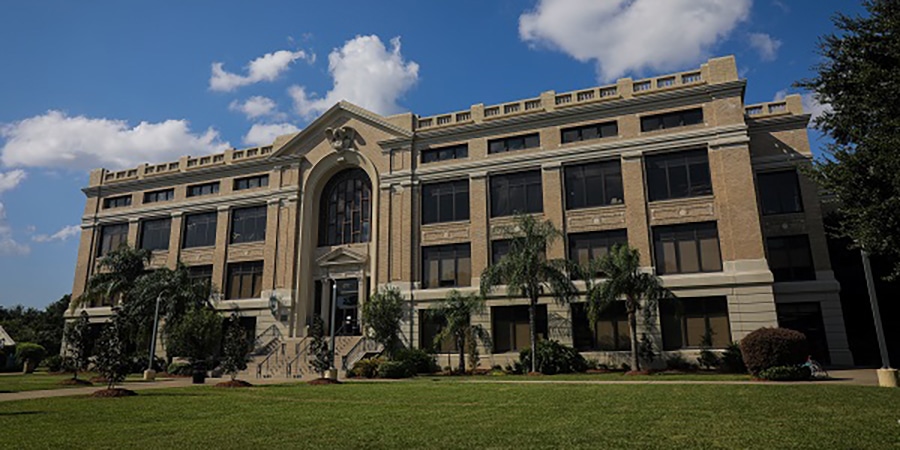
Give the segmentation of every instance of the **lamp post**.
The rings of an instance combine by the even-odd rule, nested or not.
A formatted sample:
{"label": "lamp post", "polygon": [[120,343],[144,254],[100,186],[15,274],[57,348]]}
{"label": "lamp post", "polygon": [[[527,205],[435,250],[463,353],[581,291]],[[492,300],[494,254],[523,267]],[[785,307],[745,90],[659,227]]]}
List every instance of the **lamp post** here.
{"label": "lamp post", "polygon": [[153,327],[148,360],[148,366],[143,375],[143,379],[146,381],[153,381],[155,378],[156,372],[153,368],[153,361],[155,356],[156,342],[158,330],[158,320],[160,303],[164,292],[160,292],[156,299]]}
{"label": "lamp post", "polygon": [[335,348],[336,340],[335,319],[336,315],[337,293],[337,280],[331,277],[332,287],[330,321],[329,327],[330,331],[331,349],[331,367],[328,374],[328,378],[336,380],[338,372],[336,366],[336,346]]}
{"label": "lamp post", "polygon": [[880,312],[878,301],[871,269],[869,256],[865,249],[861,249],[861,253],[866,281],[872,311],[882,364],[881,368],[877,370],[879,385],[883,387],[898,387],[898,376],[897,369],[891,368]]}

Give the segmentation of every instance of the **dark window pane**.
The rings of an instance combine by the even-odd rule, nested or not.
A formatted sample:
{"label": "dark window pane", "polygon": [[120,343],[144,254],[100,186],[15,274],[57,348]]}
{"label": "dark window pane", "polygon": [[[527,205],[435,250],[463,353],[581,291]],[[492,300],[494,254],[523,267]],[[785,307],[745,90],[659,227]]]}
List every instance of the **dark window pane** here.
{"label": "dark window pane", "polygon": [[171,219],[167,218],[163,219],[146,220],[141,223],[140,230],[140,248],[151,251],[162,250],[168,250],[169,246],[169,241],[171,226]]}
{"label": "dark window pane", "polygon": [[490,180],[491,204],[491,217],[497,217],[511,215],[518,212],[527,213],[534,213],[543,211],[541,171],[530,171],[492,176]]}
{"label": "dark window pane", "polygon": [[703,115],[702,108],[686,110],[646,116],[641,118],[641,128],[643,132],[672,128],[703,123]]}
{"label": "dark window pane", "polygon": [[251,262],[231,263],[227,266],[228,275],[227,280],[226,299],[252,299],[259,298],[261,294],[263,270],[264,266],[262,261],[255,261]]}
{"label": "dark window pane", "polygon": [[112,225],[103,225],[100,232],[100,240],[97,255],[99,257],[103,256],[117,249],[122,245],[127,243],[128,228],[128,224],[116,224]]}
{"label": "dark window pane", "polygon": [[468,148],[467,144],[460,144],[451,146],[422,150],[421,155],[422,155],[421,159],[422,163],[430,163],[432,162],[466,158],[468,155]]}
{"label": "dark window pane", "polygon": [[255,176],[236,179],[234,181],[234,191],[241,190],[250,189],[268,186],[269,177],[266,173],[265,175],[259,175]]}
{"label": "dark window pane", "polygon": [[606,231],[580,233],[573,233],[568,235],[569,251],[568,250],[569,259],[582,264],[586,264],[592,260],[601,258],[607,254],[614,246],[627,244],[627,234],[626,230],[612,230]]}
{"label": "dark window pane", "polygon": [[188,186],[187,191],[187,197],[191,197],[215,194],[219,192],[220,182],[213,182],[209,183]]}
{"label": "dark window pane", "polygon": [[757,175],[757,181],[762,212],[765,215],[803,212],[803,208],[798,178],[797,174],[795,170],[761,173]]}
{"label": "dark window pane", "polygon": [[266,236],[267,206],[258,206],[256,207],[242,208],[233,210],[231,216],[231,228],[230,243],[234,244],[247,242],[264,241]]}
{"label": "dark window pane", "polygon": [[488,143],[488,150],[489,154],[499,153],[519,150],[531,148],[536,148],[540,146],[540,140],[538,132],[529,135],[519,136],[514,136],[505,138],[490,140]]}
{"label": "dark window pane", "polygon": [[773,237],[767,239],[768,260],[770,268],[776,282],[811,280],[815,280],[815,270],[813,265],[808,237],[804,235]]}
{"label": "dark window pane", "polygon": [[708,160],[706,150],[692,150],[672,153],[648,156],[645,160],[649,201],[653,201],[712,194]]}
{"label": "dark window pane", "polygon": [[124,196],[112,197],[104,199],[103,204],[104,209],[116,208],[130,206],[132,203],[132,196],[130,195]]}
{"label": "dark window pane", "polygon": [[[527,306],[500,306],[491,308],[493,347],[494,353],[499,353],[520,350],[530,346],[530,330]],[[548,335],[547,309],[546,305],[537,305],[536,310],[535,331],[539,340],[546,339]]]}
{"label": "dark window pane", "polygon": [[217,212],[208,212],[210,213],[194,214],[185,216],[184,223],[184,228],[183,247],[186,248],[206,246],[214,246],[216,240]]}
{"label": "dark window pane", "polygon": [[653,227],[656,269],[658,274],[707,272],[722,271],[722,265],[716,226],[715,222],[707,222]]}
{"label": "dark window pane", "polygon": [[725,348],[731,341],[731,337],[727,301],[725,297],[706,297],[702,298],[679,298],[660,302],[660,319],[662,330],[664,350],[675,350],[687,348],[697,348],[702,346],[705,335],[710,334],[712,348]]}
{"label": "dark window pane", "polygon": [[623,194],[620,162],[616,160],[566,167],[565,172],[566,194],[567,192],[566,205],[567,209],[574,209],[623,203]]}
{"label": "dark window pane", "polygon": [[[319,245],[324,246],[368,242],[370,238],[371,200],[371,183],[365,171],[357,168],[343,171],[334,176],[326,185],[320,199],[319,238]],[[436,209],[432,214],[437,214]]]}
{"label": "dark window pane", "polygon": [[469,286],[471,282],[470,255],[470,245],[466,244],[457,244],[423,247],[422,252],[422,289],[441,287]]}

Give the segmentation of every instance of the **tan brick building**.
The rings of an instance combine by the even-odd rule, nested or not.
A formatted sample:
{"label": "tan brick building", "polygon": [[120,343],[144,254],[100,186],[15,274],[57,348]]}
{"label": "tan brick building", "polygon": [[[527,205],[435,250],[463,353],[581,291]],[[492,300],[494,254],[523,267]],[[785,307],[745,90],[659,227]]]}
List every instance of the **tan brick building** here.
{"label": "tan brick building", "polygon": [[[404,326],[406,340],[428,346],[435,329],[423,313],[453,289],[476,292],[481,271],[505,250],[497,231],[516,212],[534,213],[553,222],[566,237],[547,251],[548,257],[584,260],[604,253],[612,245],[623,241],[638,249],[646,270],[657,272],[679,300],[664,304],[642,329],[658,351],[696,351],[707,327],[713,330],[714,347],[722,347],[759,327],[780,325],[801,329],[813,340],[817,357],[839,364],[851,364],[836,283],[831,271],[816,186],[796,170],[812,158],[799,95],[759,105],[744,105],[745,80],[739,79],[733,57],[713,58],[696,70],[565,93],[545,92],[537,97],[428,117],[406,114],[384,117],[342,101],[297,134],[280,137],[270,146],[237,150],[115,172],[99,169],[90,174],[73,294],[80,295],[100,256],[122,242],[153,250],[153,267],[173,267],[180,259],[199,277],[208,277],[219,292],[214,302],[221,310],[239,310],[257,334],[276,333],[283,342],[302,342],[311,316],[319,314],[328,322],[332,292],[337,294],[336,330],[347,336],[359,334],[358,304],[381,285],[397,285],[417,311]],[[619,307],[592,329],[581,304],[557,305],[548,297],[539,309],[538,332],[614,364],[625,360],[629,334]],[[500,291],[477,320],[492,333],[494,352],[482,364],[504,363],[528,342],[526,302],[506,299]],[[88,310],[98,321],[110,314],[109,306],[96,305]]]}

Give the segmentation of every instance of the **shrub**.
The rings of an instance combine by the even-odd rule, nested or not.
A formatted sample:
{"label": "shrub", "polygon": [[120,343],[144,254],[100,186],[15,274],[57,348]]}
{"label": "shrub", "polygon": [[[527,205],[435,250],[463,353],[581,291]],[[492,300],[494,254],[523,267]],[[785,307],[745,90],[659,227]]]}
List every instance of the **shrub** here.
{"label": "shrub", "polygon": [[666,367],[668,370],[672,370],[688,372],[696,371],[698,369],[697,365],[689,361],[680,353],[672,353],[667,356],[666,361]]}
{"label": "shrub", "polygon": [[393,360],[401,362],[408,365],[413,372],[419,374],[429,374],[439,371],[439,367],[435,361],[435,357],[422,349],[402,349],[395,352]]}
{"label": "shrub", "polygon": [[[587,370],[587,362],[579,352],[554,340],[543,340],[538,342],[537,347],[537,368],[540,373],[550,375],[561,373],[566,373],[583,372]],[[531,367],[531,349],[525,349],[520,352],[520,361],[524,367]]]}
{"label": "shrub", "polygon": [[378,377],[392,379],[407,378],[414,375],[410,367],[405,363],[398,361],[383,361],[378,368]]}
{"label": "shrub", "polygon": [[718,368],[721,364],[721,358],[714,352],[708,349],[701,350],[698,358],[697,359],[699,366],[705,369],[711,369]]}
{"label": "shrub", "polygon": [[374,378],[379,375],[379,366],[385,361],[381,358],[365,358],[355,363],[352,368],[349,375],[355,377]]}
{"label": "shrub", "polygon": [[247,369],[251,350],[252,352],[252,342],[248,337],[247,333],[241,325],[237,315],[233,314],[227,322],[223,345],[222,366],[222,371],[230,376],[232,381],[234,381],[238,373]]}
{"label": "shrub", "polygon": [[760,371],[757,376],[762,379],[772,381],[805,381],[811,379],[811,371],[809,367],[805,366],[774,366]]}
{"label": "shrub", "polygon": [[749,334],[741,340],[740,345],[744,363],[751,374],[757,375],[762,371],[771,367],[800,365],[805,361],[808,355],[808,345],[805,335],[798,331],[782,328],[761,328]]}
{"label": "shrub", "polygon": [[46,357],[46,351],[44,347],[35,343],[24,342],[16,345],[16,359],[19,364],[23,364],[27,361],[31,362],[35,367]]}
{"label": "shrub", "polygon": [[57,373],[67,369],[67,365],[64,357],[57,355],[53,355],[44,359],[42,364],[46,367],[48,372],[53,373]]}
{"label": "shrub", "polygon": [[[129,373],[141,373],[148,368],[148,358],[147,354],[142,356],[133,356],[130,360],[128,369]],[[166,363],[164,359],[159,357],[154,357],[153,366],[153,370],[159,372],[166,368]]]}
{"label": "shrub", "polygon": [[727,373],[746,373],[747,369],[744,363],[740,345],[737,343],[732,342],[724,351],[721,358],[721,363],[719,367],[720,371]]}
{"label": "shrub", "polygon": [[167,373],[171,375],[187,376],[191,375],[192,371],[191,365],[189,363],[181,362],[174,362],[169,364],[167,369]]}

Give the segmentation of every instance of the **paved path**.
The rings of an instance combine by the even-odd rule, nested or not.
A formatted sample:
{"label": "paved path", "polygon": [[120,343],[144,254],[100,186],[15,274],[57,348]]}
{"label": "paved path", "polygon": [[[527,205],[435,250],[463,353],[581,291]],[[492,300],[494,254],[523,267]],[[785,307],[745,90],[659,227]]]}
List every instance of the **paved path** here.
{"label": "paved path", "polygon": [[[572,380],[537,379],[524,380],[496,378],[482,379],[475,378],[467,379],[453,377],[452,381],[475,383],[549,384],[585,384],[598,385],[611,384],[634,385],[671,385],[675,384],[692,385],[716,384],[721,385],[767,385],[772,386],[808,384],[831,385],[835,384],[849,385],[878,386],[877,375],[874,369],[829,370],[832,379],[808,382],[786,382],[703,380]],[[9,393],[0,393],[0,402],[7,401],[71,396],[88,395],[104,387],[101,386],[78,388],[66,388],[50,390],[39,390]],[[166,388],[194,386],[189,378],[176,378],[154,382],[126,382],[122,386],[135,391]],[[255,385],[287,384],[307,381],[307,379],[265,378],[248,380]],[[356,379],[347,381],[356,383],[394,381],[400,382],[404,380]],[[207,379],[207,387],[224,379]]]}

